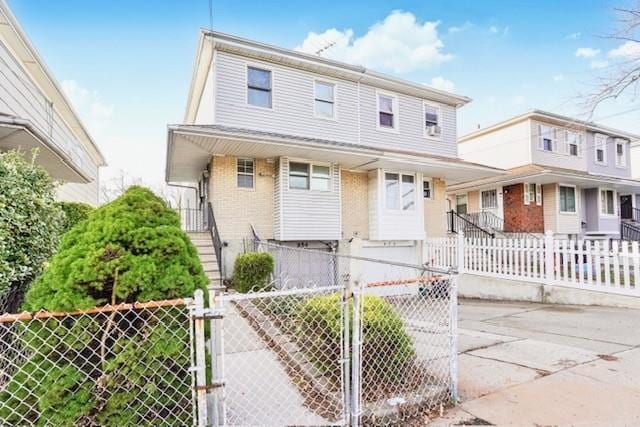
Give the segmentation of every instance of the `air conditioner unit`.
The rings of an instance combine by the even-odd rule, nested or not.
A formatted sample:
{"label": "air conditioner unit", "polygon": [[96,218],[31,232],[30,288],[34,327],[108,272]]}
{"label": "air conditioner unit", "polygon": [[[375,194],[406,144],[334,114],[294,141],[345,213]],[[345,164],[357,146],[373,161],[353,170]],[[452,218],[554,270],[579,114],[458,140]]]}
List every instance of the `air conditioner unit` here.
{"label": "air conditioner unit", "polygon": [[439,136],[441,132],[441,128],[439,126],[435,125],[430,125],[432,126],[428,126],[427,130],[427,134],[430,136]]}

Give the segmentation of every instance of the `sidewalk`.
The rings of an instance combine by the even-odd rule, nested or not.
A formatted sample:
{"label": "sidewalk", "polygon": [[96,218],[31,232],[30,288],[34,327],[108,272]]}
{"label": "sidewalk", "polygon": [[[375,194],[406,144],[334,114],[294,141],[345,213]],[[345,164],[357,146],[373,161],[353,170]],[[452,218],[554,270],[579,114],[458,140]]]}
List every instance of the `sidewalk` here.
{"label": "sidewalk", "polygon": [[476,425],[560,426],[569,425],[592,426],[640,426],[640,310],[579,306],[565,306],[523,303],[508,303],[461,300],[459,316],[459,373],[461,404],[430,424],[431,426]]}

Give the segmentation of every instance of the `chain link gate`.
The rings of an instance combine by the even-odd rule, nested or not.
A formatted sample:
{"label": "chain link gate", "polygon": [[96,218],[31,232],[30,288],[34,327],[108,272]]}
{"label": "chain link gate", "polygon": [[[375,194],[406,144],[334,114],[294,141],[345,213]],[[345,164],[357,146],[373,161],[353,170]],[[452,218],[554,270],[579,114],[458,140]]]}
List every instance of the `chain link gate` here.
{"label": "chain link gate", "polygon": [[[296,283],[292,289],[281,287],[245,294],[224,294],[210,289],[208,309],[200,292],[194,298],[193,367],[197,425],[236,425],[381,425],[396,424],[422,417],[457,400],[457,329],[457,276],[444,271],[434,272],[419,266],[331,254],[331,265],[340,281],[333,286],[301,286],[294,280],[283,280],[284,268],[280,262],[278,283]],[[373,263],[385,265],[390,275],[381,281],[362,280]],[[277,253],[292,249],[279,247]],[[301,267],[295,266],[292,271],[299,272]]]}

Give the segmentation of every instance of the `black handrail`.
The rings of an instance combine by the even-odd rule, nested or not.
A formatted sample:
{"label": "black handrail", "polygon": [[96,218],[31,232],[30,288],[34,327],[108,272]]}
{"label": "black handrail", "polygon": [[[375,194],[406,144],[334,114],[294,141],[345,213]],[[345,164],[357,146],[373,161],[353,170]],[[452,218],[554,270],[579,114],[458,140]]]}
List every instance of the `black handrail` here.
{"label": "black handrail", "polygon": [[486,237],[493,238],[495,237],[495,233],[490,232],[480,227],[465,217],[452,210],[447,213],[448,219],[449,231],[455,233],[459,233],[459,231],[463,231],[465,236],[470,237],[481,238]]}
{"label": "black handrail", "polygon": [[208,209],[207,224],[209,228],[211,235],[214,249],[220,273],[222,276],[222,249],[223,245],[217,226],[213,210],[212,204],[208,202]]}
{"label": "black handrail", "polygon": [[640,241],[640,227],[633,226],[628,223],[623,221],[621,223],[621,227],[620,236],[621,240],[632,241]]}
{"label": "black handrail", "polygon": [[495,230],[500,231],[504,230],[504,220],[492,212],[488,211],[477,212],[469,213],[462,215],[481,228],[489,228]]}

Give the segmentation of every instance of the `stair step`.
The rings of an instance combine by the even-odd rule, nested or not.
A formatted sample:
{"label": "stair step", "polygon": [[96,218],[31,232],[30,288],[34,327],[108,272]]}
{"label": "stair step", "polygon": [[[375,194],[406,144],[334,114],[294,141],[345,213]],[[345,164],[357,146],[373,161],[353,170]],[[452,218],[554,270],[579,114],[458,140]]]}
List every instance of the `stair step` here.
{"label": "stair step", "polygon": [[199,254],[200,261],[204,264],[205,263],[209,264],[210,263],[215,263],[217,266],[217,258],[214,252],[211,254]]}

